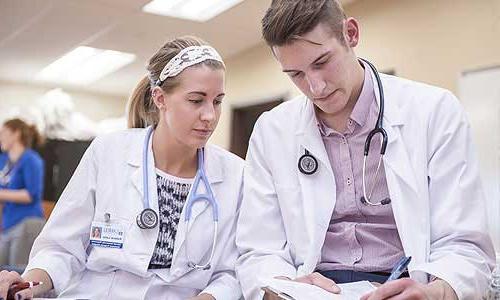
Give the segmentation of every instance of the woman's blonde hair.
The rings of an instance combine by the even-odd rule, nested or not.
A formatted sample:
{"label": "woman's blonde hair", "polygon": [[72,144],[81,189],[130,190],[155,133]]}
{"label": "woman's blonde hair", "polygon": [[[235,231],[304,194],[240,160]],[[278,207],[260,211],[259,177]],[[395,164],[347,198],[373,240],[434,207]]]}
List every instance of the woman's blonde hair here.
{"label": "woman's blonde hair", "polygon": [[44,142],[43,138],[38,131],[35,125],[31,125],[22,120],[18,118],[14,118],[4,122],[3,126],[14,132],[20,132],[20,141],[24,147],[30,148],[35,147],[40,147]]}
{"label": "woman's blonde hair", "polygon": [[[132,94],[127,105],[128,123],[128,128],[143,128],[151,125],[156,126],[159,121],[159,112],[152,98],[151,92],[159,80],[160,75],[166,64],[182,50],[191,46],[198,46],[209,45],[198,37],[186,36],[170,40],[158,50],[151,58],[147,66],[147,74],[138,84]],[[159,85],[165,93],[171,93],[180,83],[178,76],[168,78]],[[223,69],[224,65],[220,62],[215,60],[206,60],[200,63],[214,69]]]}

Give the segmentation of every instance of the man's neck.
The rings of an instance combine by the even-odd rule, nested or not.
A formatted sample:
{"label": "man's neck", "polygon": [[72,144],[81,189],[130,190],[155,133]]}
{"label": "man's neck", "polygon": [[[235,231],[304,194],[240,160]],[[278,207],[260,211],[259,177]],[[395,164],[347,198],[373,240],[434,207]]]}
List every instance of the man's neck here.
{"label": "man's neck", "polygon": [[364,84],[365,71],[359,62],[356,61],[355,69],[353,77],[354,83],[352,92],[345,107],[341,111],[334,114],[328,114],[322,111],[318,108],[316,108],[318,117],[330,128],[338,132],[345,132],[347,126],[347,122],[350,117],[359,98]]}

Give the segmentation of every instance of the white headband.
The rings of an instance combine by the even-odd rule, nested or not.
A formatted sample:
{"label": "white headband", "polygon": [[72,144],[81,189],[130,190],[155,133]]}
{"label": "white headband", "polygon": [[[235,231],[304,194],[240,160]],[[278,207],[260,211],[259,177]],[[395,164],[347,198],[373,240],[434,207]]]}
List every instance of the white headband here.
{"label": "white headband", "polygon": [[191,46],[186,48],[182,50],[166,64],[161,73],[158,80],[157,85],[159,85],[165,80],[170,77],[174,77],[180,73],[186,68],[191,66],[202,62],[206,60],[215,60],[220,62],[224,65],[221,57],[213,47],[204,45],[206,46]]}

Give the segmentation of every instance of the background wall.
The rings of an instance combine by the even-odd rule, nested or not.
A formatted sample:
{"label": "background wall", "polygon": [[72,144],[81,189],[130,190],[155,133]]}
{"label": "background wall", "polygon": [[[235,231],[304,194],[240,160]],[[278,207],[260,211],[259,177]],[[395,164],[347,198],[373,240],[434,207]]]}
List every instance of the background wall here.
{"label": "background wall", "polygon": [[[380,70],[394,70],[396,75],[444,87],[457,93],[457,83],[461,72],[500,64],[500,1],[496,0],[368,0],[359,0],[346,7],[347,14],[357,18],[361,25],[361,41],[356,51],[358,55],[369,59],[375,63]],[[227,71],[227,96],[218,128],[210,141],[228,149],[230,143],[231,121],[231,108],[272,100],[279,97],[291,98],[299,93],[286,76],[281,73],[279,66],[275,61],[266,45],[263,43],[232,57],[226,58]],[[97,121],[109,117],[118,117],[124,113],[127,95],[101,95],[66,91],[72,96],[77,110],[84,113],[90,118]],[[25,84],[14,84],[0,81],[0,114],[12,105],[30,105],[37,98],[43,95],[49,89]]]}
{"label": "background wall", "polygon": [[[374,62],[380,70],[394,70],[396,75],[440,86],[457,93],[458,78],[463,71],[496,65],[500,65],[500,0],[488,0],[359,0],[346,7],[347,14],[358,19],[361,25],[361,42],[357,49],[357,54]],[[262,44],[227,60],[227,99],[218,129],[211,141],[227,148],[229,144],[231,121],[230,114],[231,106],[241,106],[249,103],[253,104],[280,95],[294,96],[298,93],[286,76],[282,74],[278,65],[273,59],[267,46]]]}
{"label": "background wall", "polygon": [[[124,115],[127,98],[126,96],[107,95],[76,92],[69,90],[63,90],[71,96],[75,106],[75,110],[84,114],[92,120],[99,121],[108,118],[115,118]],[[41,87],[25,84],[17,84],[0,81],[0,119],[11,110],[19,108],[23,111],[35,105],[38,99],[52,88]]]}

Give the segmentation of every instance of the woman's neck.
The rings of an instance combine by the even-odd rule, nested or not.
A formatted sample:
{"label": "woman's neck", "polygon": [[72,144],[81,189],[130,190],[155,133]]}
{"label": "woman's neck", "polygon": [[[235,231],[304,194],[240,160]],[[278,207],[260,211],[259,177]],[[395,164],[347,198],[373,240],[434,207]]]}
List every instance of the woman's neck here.
{"label": "woman's neck", "polygon": [[197,150],[180,143],[172,137],[164,127],[158,125],[153,134],[152,141],[153,152],[155,164],[155,167],[173,176],[184,178],[191,178],[196,175],[197,167]]}
{"label": "woman's neck", "polygon": [[18,143],[17,143],[12,146],[12,147],[8,152],[9,160],[12,162],[16,162],[21,156],[25,150],[25,148],[22,144]]}

